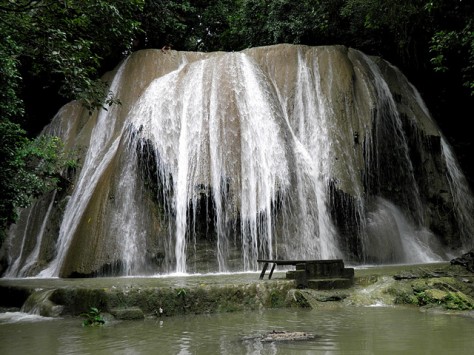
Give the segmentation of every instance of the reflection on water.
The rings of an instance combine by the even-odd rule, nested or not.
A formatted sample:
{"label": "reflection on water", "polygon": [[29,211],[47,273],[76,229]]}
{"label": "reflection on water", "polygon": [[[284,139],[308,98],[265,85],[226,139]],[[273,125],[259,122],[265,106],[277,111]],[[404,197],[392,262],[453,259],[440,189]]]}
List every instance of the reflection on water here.
{"label": "reflection on water", "polygon": [[[322,310],[299,310],[287,309],[252,312],[149,319],[142,321],[109,321],[104,327],[90,328],[81,326],[82,319],[74,318],[46,320],[37,316],[20,319],[21,313],[0,313],[0,353],[4,355],[11,354],[217,354],[393,354],[470,354],[474,346],[474,319],[459,316],[424,313],[415,308],[383,307],[346,307]],[[262,343],[257,336],[273,330],[300,331],[315,334],[317,338],[306,341],[274,343]]]}

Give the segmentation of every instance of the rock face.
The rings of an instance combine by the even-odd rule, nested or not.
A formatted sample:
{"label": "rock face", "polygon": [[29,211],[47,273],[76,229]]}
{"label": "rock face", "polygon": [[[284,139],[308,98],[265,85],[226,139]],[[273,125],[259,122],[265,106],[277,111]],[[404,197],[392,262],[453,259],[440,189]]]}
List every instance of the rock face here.
{"label": "rock face", "polygon": [[395,263],[445,260],[450,249],[467,250],[471,247],[473,205],[471,195],[448,144],[437,127],[416,90],[397,69],[381,59],[369,57],[358,51],[340,46],[316,47],[277,45],[230,53],[203,53],[150,50],[135,52],[109,74],[110,88],[123,103],[91,115],[75,101],[64,106],[43,133],[61,136],[67,147],[79,157],[80,167],[71,174],[71,184],[60,191],[50,193],[22,212],[20,220],[12,228],[2,251],[3,274],[10,277],[38,276],[49,277],[132,275],[158,273],[257,270],[257,258],[303,259],[340,258],[353,263]]}
{"label": "rock face", "polygon": [[452,265],[461,265],[467,269],[469,271],[474,273],[474,250],[472,250],[464,254],[459,257],[452,259],[451,262]]}

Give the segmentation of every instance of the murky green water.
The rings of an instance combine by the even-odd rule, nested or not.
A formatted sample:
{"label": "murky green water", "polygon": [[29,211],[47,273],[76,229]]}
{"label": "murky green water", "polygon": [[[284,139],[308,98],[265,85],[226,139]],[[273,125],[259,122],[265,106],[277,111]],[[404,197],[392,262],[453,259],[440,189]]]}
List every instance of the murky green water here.
{"label": "murky green water", "polygon": [[[76,318],[58,319],[47,319],[36,317],[20,320],[19,313],[0,313],[0,354],[186,354],[460,354],[471,354],[474,347],[474,318],[451,315],[424,313],[415,308],[383,307],[338,307],[333,309],[319,310],[302,310],[286,309],[252,312],[149,319],[142,321],[109,321],[104,327],[90,328],[81,326],[81,319]],[[259,338],[248,339],[275,330],[312,332],[317,338],[307,341],[276,343],[262,343]]]}

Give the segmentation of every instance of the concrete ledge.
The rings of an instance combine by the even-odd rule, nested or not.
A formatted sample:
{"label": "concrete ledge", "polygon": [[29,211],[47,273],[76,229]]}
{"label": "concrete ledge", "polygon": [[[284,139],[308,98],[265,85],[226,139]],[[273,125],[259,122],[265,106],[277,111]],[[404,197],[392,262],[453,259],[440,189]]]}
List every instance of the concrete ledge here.
{"label": "concrete ledge", "polygon": [[[451,302],[449,297],[444,297],[442,306],[438,304],[441,293],[435,294],[433,290],[439,286],[441,291],[446,291],[446,285],[460,292],[448,292],[458,300],[464,302],[462,306],[470,311],[474,306],[474,301],[467,297],[474,297],[474,275],[459,266],[453,266],[446,263],[399,266],[398,265],[355,270],[354,286],[345,278],[311,278],[307,280],[308,286],[317,288],[296,289],[295,279],[285,279],[285,272],[277,273],[275,278],[270,280],[258,280],[258,274],[249,273],[228,275],[152,278],[108,278],[86,279],[0,279],[0,310],[11,312],[18,311],[23,307],[22,311],[27,312],[31,309],[38,309],[40,315],[52,317],[59,316],[79,316],[93,307],[121,319],[141,319],[151,317],[165,317],[177,315],[254,311],[270,308],[295,307],[306,308],[318,308],[329,302],[331,307],[337,302],[341,305],[370,305],[381,300],[386,304],[409,304],[427,307],[432,305],[449,309],[460,304]],[[289,275],[303,275],[306,270],[290,271]],[[428,298],[437,304],[424,305]],[[351,276],[354,270],[349,268],[344,270]],[[366,289],[369,284],[372,291],[368,293]]]}
{"label": "concrete ledge", "polygon": [[[105,313],[109,313],[119,319],[142,319],[146,317],[164,317],[177,315],[190,314],[220,313],[271,308],[279,308],[291,306],[293,301],[288,296],[289,291],[295,288],[295,281],[280,278],[264,282],[255,280],[253,275],[248,275],[249,282],[229,283],[214,283],[222,277],[213,277],[191,278],[192,282],[188,285],[183,287],[175,286],[163,286],[168,280],[146,279],[141,278],[133,279],[112,279],[104,280],[101,286],[96,285],[102,280],[98,279],[69,280],[65,279],[51,280],[34,280],[20,279],[0,280],[0,308],[15,307],[18,311],[26,303],[33,304],[42,316],[79,316],[92,307],[96,308]],[[61,314],[51,314],[50,309],[58,310]],[[21,297],[17,296],[17,301],[13,302],[12,297],[18,293]],[[39,297],[44,295],[48,297]]]}
{"label": "concrete ledge", "polygon": [[354,283],[353,279],[341,278],[335,278],[333,279],[324,279],[308,280],[308,288],[309,288],[317,290],[327,290],[340,289],[344,289],[352,287]]}

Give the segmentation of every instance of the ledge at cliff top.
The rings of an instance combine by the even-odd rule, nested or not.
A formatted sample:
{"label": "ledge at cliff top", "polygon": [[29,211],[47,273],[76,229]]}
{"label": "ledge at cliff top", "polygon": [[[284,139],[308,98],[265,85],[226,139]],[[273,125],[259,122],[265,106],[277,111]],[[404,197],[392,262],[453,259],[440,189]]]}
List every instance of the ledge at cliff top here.
{"label": "ledge at cliff top", "polygon": [[3,276],[71,277],[258,270],[257,259],[342,259],[347,263],[420,263],[446,260],[472,248],[474,204],[471,194],[448,143],[431,117],[419,94],[399,70],[385,61],[342,46],[311,47],[292,45],[276,45],[229,53],[222,52],[206,53],[148,50],[133,53],[107,76],[111,89],[123,103],[90,115],[77,101],[64,105],[43,133],[58,135],[79,158],[79,168],[69,173],[70,185],[39,198],[32,207],[22,211],[18,223],[12,227],[0,253]]}

